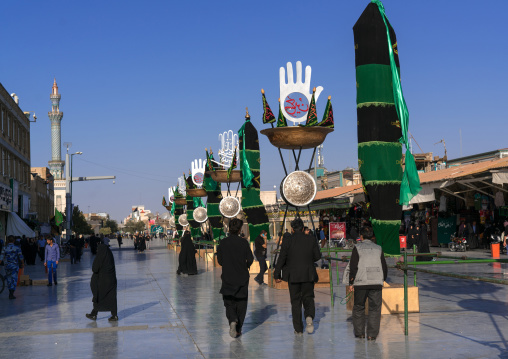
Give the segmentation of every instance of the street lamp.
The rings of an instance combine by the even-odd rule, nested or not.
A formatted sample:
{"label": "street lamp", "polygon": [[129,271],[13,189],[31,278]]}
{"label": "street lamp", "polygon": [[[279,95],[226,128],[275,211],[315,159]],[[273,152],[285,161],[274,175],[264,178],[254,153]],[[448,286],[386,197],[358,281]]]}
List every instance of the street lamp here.
{"label": "street lamp", "polygon": [[71,235],[72,209],[72,155],[81,155],[83,152],[76,152],[69,155],[68,151],[69,147],[67,145],[66,164],[66,242],[70,241]]}

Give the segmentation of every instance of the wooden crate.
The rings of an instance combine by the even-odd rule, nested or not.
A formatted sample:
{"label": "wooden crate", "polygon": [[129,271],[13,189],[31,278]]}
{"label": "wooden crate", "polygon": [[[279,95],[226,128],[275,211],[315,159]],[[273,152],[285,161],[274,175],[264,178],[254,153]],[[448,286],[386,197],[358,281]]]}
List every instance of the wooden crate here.
{"label": "wooden crate", "polygon": [[[313,287],[318,288],[329,288],[330,284],[329,270],[327,269],[322,269],[316,268],[318,276],[318,282],[314,284],[316,285]],[[278,289],[288,289],[288,283],[283,281],[279,283],[276,283],[275,280],[271,279],[272,273],[272,269],[268,269],[268,277],[267,284],[273,288]]]}
{"label": "wooden crate", "polygon": [[[381,314],[397,314],[404,313],[404,291],[403,284],[389,284],[385,282],[382,291],[382,307]],[[420,312],[419,307],[419,292],[418,287],[408,286],[408,313],[416,313]],[[354,301],[354,291],[352,297],[347,303],[346,308],[351,311],[353,309]],[[366,312],[368,312],[368,299],[366,305]],[[346,290],[347,294],[350,290]]]}

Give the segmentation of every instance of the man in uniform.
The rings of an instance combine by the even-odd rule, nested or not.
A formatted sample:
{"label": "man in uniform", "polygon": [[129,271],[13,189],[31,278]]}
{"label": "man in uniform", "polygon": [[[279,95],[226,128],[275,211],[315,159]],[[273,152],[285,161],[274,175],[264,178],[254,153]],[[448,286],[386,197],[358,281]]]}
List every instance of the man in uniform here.
{"label": "man in uniform", "polygon": [[6,276],[7,285],[9,290],[9,299],[16,299],[14,292],[16,288],[17,283],[17,279],[20,263],[23,263],[23,256],[20,248],[14,245],[15,238],[11,234],[7,240],[7,245],[3,247],[2,251],[0,255],[0,262],[4,261]]}

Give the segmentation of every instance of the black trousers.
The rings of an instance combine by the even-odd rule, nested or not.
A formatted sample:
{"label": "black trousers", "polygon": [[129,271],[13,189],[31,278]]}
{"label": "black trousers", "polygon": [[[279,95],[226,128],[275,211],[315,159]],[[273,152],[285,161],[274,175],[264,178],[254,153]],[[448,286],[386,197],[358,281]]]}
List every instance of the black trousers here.
{"label": "black trousers", "polygon": [[264,282],[264,275],[267,270],[266,256],[258,256],[260,257],[256,257],[259,263],[260,270],[259,274],[254,279],[260,283]]}
{"label": "black trousers", "polygon": [[352,318],[355,336],[361,336],[365,335],[365,303],[368,298],[368,304],[367,333],[367,337],[377,337],[379,333],[381,316],[382,296],[382,289],[360,289],[356,286],[354,289],[354,304],[352,314]]}
{"label": "black trousers", "polygon": [[241,333],[241,331],[245,318],[247,310],[247,298],[236,298],[232,296],[223,295],[223,299],[226,310],[226,316],[228,320],[229,324],[233,322],[237,322],[237,332]]}
{"label": "black trousers", "polygon": [[71,264],[76,263],[77,255],[77,248],[72,246],[70,248],[70,258]]}
{"label": "black trousers", "polygon": [[305,318],[310,317],[314,319],[315,315],[314,288],[314,282],[293,283],[289,282],[288,284],[289,288],[290,298],[292,309],[293,324],[295,332],[303,332],[303,327],[302,314],[301,310],[303,305]]}

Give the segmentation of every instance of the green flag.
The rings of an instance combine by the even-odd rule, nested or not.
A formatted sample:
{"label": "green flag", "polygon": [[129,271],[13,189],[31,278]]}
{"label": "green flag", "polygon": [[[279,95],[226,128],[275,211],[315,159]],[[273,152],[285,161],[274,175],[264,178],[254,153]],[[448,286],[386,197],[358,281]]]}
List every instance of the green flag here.
{"label": "green flag", "polygon": [[63,221],[63,215],[62,213],[58,211],[59,210],[55,208],[55,223],[58,227]]}
{"label": "green flag", "polygon": [[403,94],[399,74],[397,70],[390,38],[387,21],[388,21],[383,4],[378,0],[371,0],[371,2],[377,5],[386,27],[388,46],[392,79],[393,94],[396,111],[401,125],[402,132],[402,136],[399,141],[406,146],[405,163],[405,167],[400,192],[400,199],[399,201],[401,205],[407,205],[412,198],[420,192],[421,188],[419,177],[414,158],[410,151],[408,151],[409,146],[408,129],[409,116],[407,106]]}
{"label": "green flag", "polygon": [[315,95],[316,87],[315,89],[314,87],[312,96],[311,101],[307,115],[307,121],[305,125],[303,126],[308,127],[309,127],[317,125],[318,122],[316,110]]}
{"label": "green flag", "polygon": [[287,127],[287,121],[282,112],[281,109],[280,98],[279,101],[279,113],[277,121],[277,127]]}
{"label": "green flag", "polygon": [[263,112],[263,123],[266,124],[275,122],[275,118],[272,111],[269,106],[266,99],[265,94],[263,89],[260,91],[262,92]]}
{"label": "green flag", "polygon": [[332,128],[333,130],[334,126],[333,110],[332,106],[331,101],[331,96],[329,96],[323,117],[322,121],[317,125],[321,127]]}

